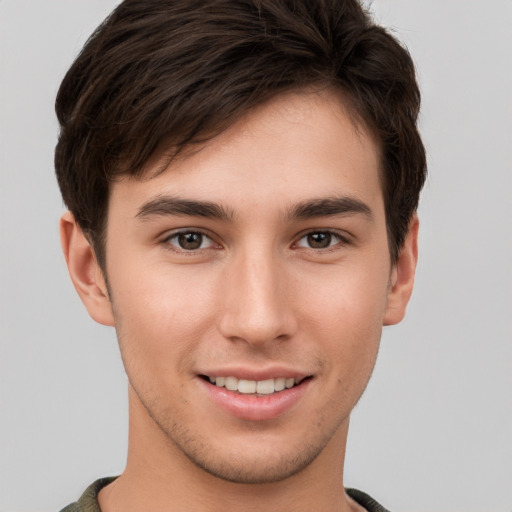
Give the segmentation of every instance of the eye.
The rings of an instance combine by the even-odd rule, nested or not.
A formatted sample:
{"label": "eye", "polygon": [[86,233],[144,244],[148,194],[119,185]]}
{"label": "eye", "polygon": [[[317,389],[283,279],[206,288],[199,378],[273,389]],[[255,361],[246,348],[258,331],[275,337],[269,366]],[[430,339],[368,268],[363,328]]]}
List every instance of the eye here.
{"label": "eye", "polygon": [[307,234],[300,238],[296,244],[297,247],[302,247],[314,249],[326,249],[332,247],[341,243],[346,243],[346,240],[338,234],[328,231],[314,231]]}
{"label": "eye", "polygon": [[201,232],[195,231],[181,231],[170,236],[163,241],[169,244],[179,250],[186,251],[193,251],[210,248],[216,245],[208,236]]}

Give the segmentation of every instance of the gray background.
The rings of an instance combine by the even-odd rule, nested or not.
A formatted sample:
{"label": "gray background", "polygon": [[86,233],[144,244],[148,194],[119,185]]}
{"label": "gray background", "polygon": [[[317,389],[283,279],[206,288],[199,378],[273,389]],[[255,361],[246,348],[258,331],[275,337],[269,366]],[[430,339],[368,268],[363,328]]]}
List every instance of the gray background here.
{"label": "gray background", "polygon": [[[346,483],[366,490],[396,512],[510,512],[512,475],[511,214],[512,114],[512,1],[374,0],[373,6],[378,18],[408,44],[417,64],[424,97],[421,127],[429,154],[430,175],[421,204],[421,252],[416,287],[406,320],[402,324],[385,330],[379,362],[369,389],[353,415],[346,469]],[[52,161],[57,129],[52,107],[58,84],[83,42],[116,2],[111,0],[4,0],[0,3],[1,285],[1,464],[0,511],[53,512],[76,498],[96,477],[120,473],[125,462],[127,429],[126,385],[113,331],[90,320],[70,284],[60,251],[57,224],[63,208],[54,178]]]}

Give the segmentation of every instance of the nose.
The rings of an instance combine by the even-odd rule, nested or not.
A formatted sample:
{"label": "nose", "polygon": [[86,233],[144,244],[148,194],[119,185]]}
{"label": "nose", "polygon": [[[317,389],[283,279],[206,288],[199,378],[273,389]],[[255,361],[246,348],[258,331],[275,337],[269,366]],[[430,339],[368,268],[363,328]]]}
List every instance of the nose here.
{"label": "nose", "polygon": [[296,318],[293,312],[293,284],[282,265],[276,256],[268,253],[263,255],[261,251],[257,254],[241,255],[236,261],[232,261],[225,274],[223,288],[220,292],[223,296],[220,323],[220,329],[224,337],[233,340],[242,340],[254,347],[263,347],[269,343],[290,338],[296,330],[297,324]]}

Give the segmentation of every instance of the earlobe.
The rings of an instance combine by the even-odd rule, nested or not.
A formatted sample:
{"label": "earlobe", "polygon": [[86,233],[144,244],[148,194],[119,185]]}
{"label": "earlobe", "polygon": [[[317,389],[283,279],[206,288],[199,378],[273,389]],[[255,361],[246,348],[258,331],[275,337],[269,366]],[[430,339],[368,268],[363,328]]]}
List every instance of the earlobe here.
{"label": "earlobe", "polygon": [[61,244],[71,279],[80,297],[91,317],[100,324],[114,326],[114,318],[106,284],[102,271],[98,264],[93,250],[71,212],[67,211],[60,219],[60,232]]}
{"label": "earlobe", "polygon": [[418,238],[419,222],[416,213],[410,221],[408,232],[391,275],[386,312],[384,318],[383,325],[393,325],[399,323],[405,315],[407,305],[412,293],[418,256]]}

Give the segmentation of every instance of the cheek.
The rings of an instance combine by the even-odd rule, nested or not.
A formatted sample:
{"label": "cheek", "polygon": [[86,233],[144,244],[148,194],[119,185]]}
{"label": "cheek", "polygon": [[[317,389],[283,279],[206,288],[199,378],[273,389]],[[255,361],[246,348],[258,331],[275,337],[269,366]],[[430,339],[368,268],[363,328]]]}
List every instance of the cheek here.
{"label": "cheek", "polygon": [[354,330],[363,333],[367,330],[372,331],[376,329],[380,330],[386,309],[389,284],[389,268],[378,262],[373,265],[348,265],[340,267],[323,275],[317,275],[310,279],[302,279],[302,290],[295,295],[307,298],[305,305],[311,319],[318,319],[318,329],[334,329],[341,333]]}
{"label": "cheek", "polygon": [[213,287],[198,276],[192,279],[186,272],[171,272],[167,269],[157,266],[146,265],[139,268],[137,272],[128,272],[126,267],[121,266],[112,272],[112,298],[117,333],[121,350],[127,369],[136,361],[139,366],[149,366],[156,371],[161,370],[167,375],[170,362],[179,368],[191,357],[206,329],[212,327],[213,305],[211,298],[214,292]]}
{"label": "cheek", "polygon": [[330,364],[346,373],[355,374],[360,372],[363,377],[371,373],[378,350],[387,301],[388,281],[388,273],[385,266],[383,270],[377,265],[360,269],[355,266],[349,269],[344,269],[334,276],[321,288],[317,287],[317,293],[309,293],[303,311],[311,333],[316,332],[319,339],[323,340],[324,347],[330,357]]}

